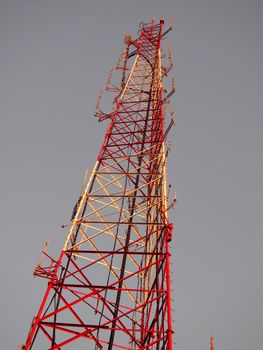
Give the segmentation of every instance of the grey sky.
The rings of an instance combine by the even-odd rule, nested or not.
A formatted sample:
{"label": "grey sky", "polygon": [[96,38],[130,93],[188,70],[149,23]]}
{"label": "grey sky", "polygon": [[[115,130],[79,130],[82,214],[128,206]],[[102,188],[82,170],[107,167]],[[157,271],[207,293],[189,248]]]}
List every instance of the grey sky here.
{"label": "grey sky", "polygon": [[[176,229],[176,240],[173,259],[176,275],[174,279],[175,321],[177,350],[209,350],[209,335],[214,334],[217,350],[236,350],[259,349],[262,343],[263,322],[262,237],[263,197],[262,125],[263,77],[263,2],[259,0],[177,0],[106,0],[0,0],[0,140],[1,166],[0,199],[2,252],[1,258],[1,349],[14,349],[25,339],[33,316],[37,310],[45,289],[45,281],[32,279],[32,272],[46,239],[51,238],[50,251],[57,255],[67,234],[59,227],[68,220],[79,192],[85,168],[92,167],[103,139],[106,123],[99,124],[93,116],[99,88],[104,86],[108,73],[118,58],[125,33],[136,33],[140,22],[176,14],[176,30],[171,33],[168,40],[176,51],[176,111],[177,117],[176,148],[170,157],[169,182],[176,186],[178,197],[177,209],[172,214]],[[111,107],[105,102],[105,110]]]}

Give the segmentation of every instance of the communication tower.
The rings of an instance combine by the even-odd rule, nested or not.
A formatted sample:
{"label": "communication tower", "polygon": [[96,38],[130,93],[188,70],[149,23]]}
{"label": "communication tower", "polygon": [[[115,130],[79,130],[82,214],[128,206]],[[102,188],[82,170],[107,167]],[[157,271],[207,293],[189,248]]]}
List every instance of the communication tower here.
{"label": "communication tower", "polygon": [[[100,95],[95,114],[100,121],[109,120],[105,137],[94,167],[89,176],[85,176],[81,195],[75,206],[70,223],[64,227],[69,229],[64,246],[58,259],[53,259],[44,248],[33,275],[49,280],[41,305],[33,321],[25,345],[20,345],[20,349],[50,349],[135,349],[173,349],[172,334],[170,259],[169,243],[172,239],[173,226],[168,217],[168,210],[175,205],[175,198],[169,202],[166,180],[166,171],[167,159],[170,149],[168,135],[175,122],[174,113],[169,104],[170,98],[175,91],[173,80],[170,93],[164,88],[163,81],[173,66],[170,49],[166,55],[161,48],[162,41],[171,28],[164,29],[164,20],[157,23],[141,24],[137,38],[125,37],[125,46],[115,69],[111,73],[105,89],[115,93],[113,107],[111,113],[103,113],[100,108]],[[120,84],[116,85],[113,81],[115,74],[119,74]],[[165,118],[169,111],[170,118]],[[166,67],[161,61],[166,61]]]}

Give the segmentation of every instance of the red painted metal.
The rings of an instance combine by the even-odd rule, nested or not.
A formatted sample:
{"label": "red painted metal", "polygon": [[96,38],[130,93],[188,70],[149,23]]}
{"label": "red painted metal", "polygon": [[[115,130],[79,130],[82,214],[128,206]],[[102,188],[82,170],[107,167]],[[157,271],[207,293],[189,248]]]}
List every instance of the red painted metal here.
{"label": "red painted metal", "polygon": [[98,102],[96,114],[100,120],[111,119],[96,163],[89,179],[84,181],[83,190],[73,212],[71,223],[62,227],[69,227],[69,232],[63,249],[57,261],[44,251],[33,275],[49,280],[44,297],[27,338],[24,349],[130,349],[173,349],[172,330],[170,260],[169,243],[172,239],[173,227],[168,218],[169,208],[166,187],[166,166],[167,158],[166,141],[168,133],[174,123],[173,116],[169,125],[165,120],[165,110],[174,89],[169,93],[163,88],[163,78],[170,69],[163,66],[161,44],[163,37],[171,29],[163,30],[164,22],[162,19],[159,23],[141,24],[137,40],[126,36],[124,51],[115,69],[121,72],[121,83],[119,89],[111,82],[112,72],[107,84],[107,89],[116,93],[114,107],[111,113],[105,114],[100,111]]}
{"label": "red painted metal", "polygon": [[214,338],[212,335],[210,338],[210,350],[215,350],[214,343]]}

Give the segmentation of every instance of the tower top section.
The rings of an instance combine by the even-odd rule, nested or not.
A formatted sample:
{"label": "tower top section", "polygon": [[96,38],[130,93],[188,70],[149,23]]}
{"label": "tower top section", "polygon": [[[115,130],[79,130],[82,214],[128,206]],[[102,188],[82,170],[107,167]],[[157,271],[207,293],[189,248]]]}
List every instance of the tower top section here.
{"label": "tower top section", "polygon": [[[101,121],[110,118],[114,118],[118,113],[125,98],[131,91],[131,78],[136,75],[136,71],[141,66],[145,75],[145,80],[142,84],[140,91],[136,85],[137,92],[141,94],[149,94],[152,90],[152,84],[146,82],[153,82],[152,77],[155,83],[158,78],[159,87],[163,88],[162,78],[169,76],[167,75],[173,67],[171,48],[168,45],[166,54],[161,47],[162,41],[170,30],[172,30],[172,25],[166,28],[162,19],[156,23],[153,20],[148,23],[140,23],[137,37],[133,38],[132,35],[126,35],[124,39],[124,48],[117,62],[116,66],[111,69],[106,85],[105,91],[114,93],[112,110],[108,113],[103,112],[101,108],[102,92],[100,92],[95,112],[95,116]],[[170,94],[164,88],[162,93],[163,103],[168,102],[171,96],[175,91],[174,82],[172,78],[172,86]],[[142,76],[136,77],[137,81],[142,80]]]}

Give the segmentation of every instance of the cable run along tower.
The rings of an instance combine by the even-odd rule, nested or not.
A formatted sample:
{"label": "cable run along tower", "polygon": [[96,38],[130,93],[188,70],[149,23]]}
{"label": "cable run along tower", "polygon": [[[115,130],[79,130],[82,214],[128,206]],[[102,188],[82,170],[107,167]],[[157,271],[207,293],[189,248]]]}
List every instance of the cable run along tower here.
{"label": "cable run along tower", "polygon": [[[106,89],[115,93],[112,112],[106,114],[101,112],[99,99],[95,114],[99,120],[109,120],[105,137],[94,167],[89,176],[85,176],[82,192],[75,206],[68,228],[68,234],[59,258],[55,260],[47,252],[45,247],[33,275],[48,279],[48,284],[42,302],[30,328],[26,342],[18,349],[35,350],[56,349],[123,349],[136,350],[150,349],[169,350],[173,348],[172,329],[169,243],[172,238],[172,226],[168,216],[169,209],[175,205],[175,199],[168,201],[166,181],[166,167],[168,154],[170,150],[168,135],[174,124],[174,113],[169,105],[169,100],[175,90],[173,80],[170,93],[163,87],[163,78],[167,76],[172,67],[170,49],[166,57],[166,66],[161,62],[165,55],[161,49],[162,40],[172,27],[164,28],[164,20],[157,23],[141,24],[136,40],[126,35],[124,49],[114,71],[111,72]],[[120,76],[120,87],[111,82],[116,71]],[[165,121],[165,114],[169,114],[169,120]]]}

